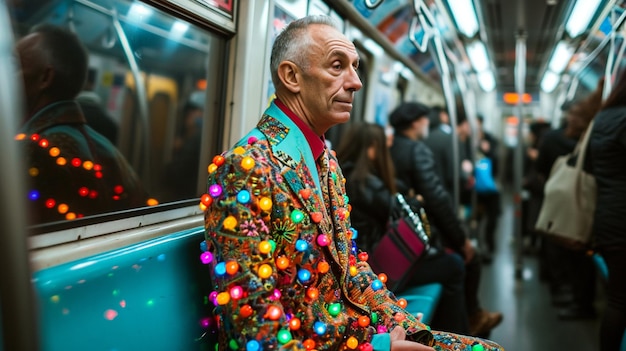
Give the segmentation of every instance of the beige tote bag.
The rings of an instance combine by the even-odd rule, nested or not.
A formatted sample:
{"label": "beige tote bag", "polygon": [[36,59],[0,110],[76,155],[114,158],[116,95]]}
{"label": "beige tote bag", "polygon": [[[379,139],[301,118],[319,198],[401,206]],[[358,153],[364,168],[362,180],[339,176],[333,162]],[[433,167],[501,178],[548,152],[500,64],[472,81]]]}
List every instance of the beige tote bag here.
{"label": "beige tote bag", "polygon": [[[594,177],[583,170],[583,166],[587,147],[593,124],[592,120],[583,137],[572,153],[557,158],[553,166],[549,177],[544,187],[544,198],[536,225],[536,230],[557,240],[566,245],[579,248],[589,245],[596,202],[596,182]],[[578,155],[574,166],[568,165],[568,160]]]}

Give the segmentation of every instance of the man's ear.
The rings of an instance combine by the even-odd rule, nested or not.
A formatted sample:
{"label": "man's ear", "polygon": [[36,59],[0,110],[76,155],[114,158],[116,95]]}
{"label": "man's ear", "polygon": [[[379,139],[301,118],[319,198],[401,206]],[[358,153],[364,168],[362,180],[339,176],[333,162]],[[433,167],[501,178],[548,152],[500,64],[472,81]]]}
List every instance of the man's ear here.
{"label": "man's ear", "polygon": [[297,93],[301,90],[300,83],[302,78],[299,67],[295,63],[288,61],[283,61],[279,64],[278,71],[278,76],[283,85],[292,93]]}
{"label": "man's ear", "polygon": [[419,129],[421,125],[421,122],[422,118],[416,118],[411,124],[412,129]]}
{"label": "man's ear", "polygon": [[55,74],[56,73],[53,67],[51,66],[46,66],[43,70],[38,83],[39,83],[39,89],[43,91],[51,87],[54,80]]}

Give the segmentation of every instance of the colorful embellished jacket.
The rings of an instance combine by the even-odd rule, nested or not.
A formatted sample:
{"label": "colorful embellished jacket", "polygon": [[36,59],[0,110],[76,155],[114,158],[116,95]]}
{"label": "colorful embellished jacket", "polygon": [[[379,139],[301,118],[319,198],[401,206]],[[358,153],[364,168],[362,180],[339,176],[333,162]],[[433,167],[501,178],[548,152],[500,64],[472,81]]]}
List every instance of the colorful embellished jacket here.
{"label": "colorful embellished jacket", "polygon": [[369,267],[366,253],[357,254],[352,245],[353,233],[350,228],[348,198],[345,194],[344,179],[335,157],[328,154],[328,176],[320,175],[309,146],[302,132],[273,102],[256,127],[231,150],[215,157],[209,168],[207,210],[205,216],[207,246],[212,259],[214,292],[210,293],[219,319],[220,349],[265,350],[281,348],[299,350],[372,349],[370,342],[374,334],[387,332],[399,324],[407,330],[408,338],[429,345],[436,343],[429,328],[403,309],[403,301],[399,301]]}

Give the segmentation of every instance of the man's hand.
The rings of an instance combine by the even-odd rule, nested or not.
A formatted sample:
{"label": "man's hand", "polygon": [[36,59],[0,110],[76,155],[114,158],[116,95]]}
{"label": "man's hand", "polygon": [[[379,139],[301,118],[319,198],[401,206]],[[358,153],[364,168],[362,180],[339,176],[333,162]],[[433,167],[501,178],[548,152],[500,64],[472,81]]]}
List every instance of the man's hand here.
{"label": "man's hand", "polygon": [[434,349],[428,346],[415,342],[405,340],[406,334],[404,328],[397,326],[390,332],[391,346],[390,351],[434,351]]}

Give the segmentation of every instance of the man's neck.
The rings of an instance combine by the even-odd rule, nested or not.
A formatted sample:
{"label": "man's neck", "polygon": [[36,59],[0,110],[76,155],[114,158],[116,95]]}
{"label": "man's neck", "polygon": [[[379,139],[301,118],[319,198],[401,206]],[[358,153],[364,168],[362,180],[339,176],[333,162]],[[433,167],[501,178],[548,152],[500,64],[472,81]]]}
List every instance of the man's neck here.
{"label": "man's neck", "polygon": [[325,145],[325,140],[323,134],[321,137],[315,133],[315,131],[301,118],[293,111],[289,107],[285,105],[283,101],[278,98],[275,98],[274,102],[278,108],[290,118],[298,127],[302,131],[310,146],[314,156],[316,159],[323,152]]}
{"label": "man's neck", "polygon": [[319,131],[311,122],[307,117],[306,114],[301,105],[295,96],[286,96],[277,91],[276,94],[276,99],[282,103],[284,107],[288,109],[320,137],[324,134],[325,131]]}

